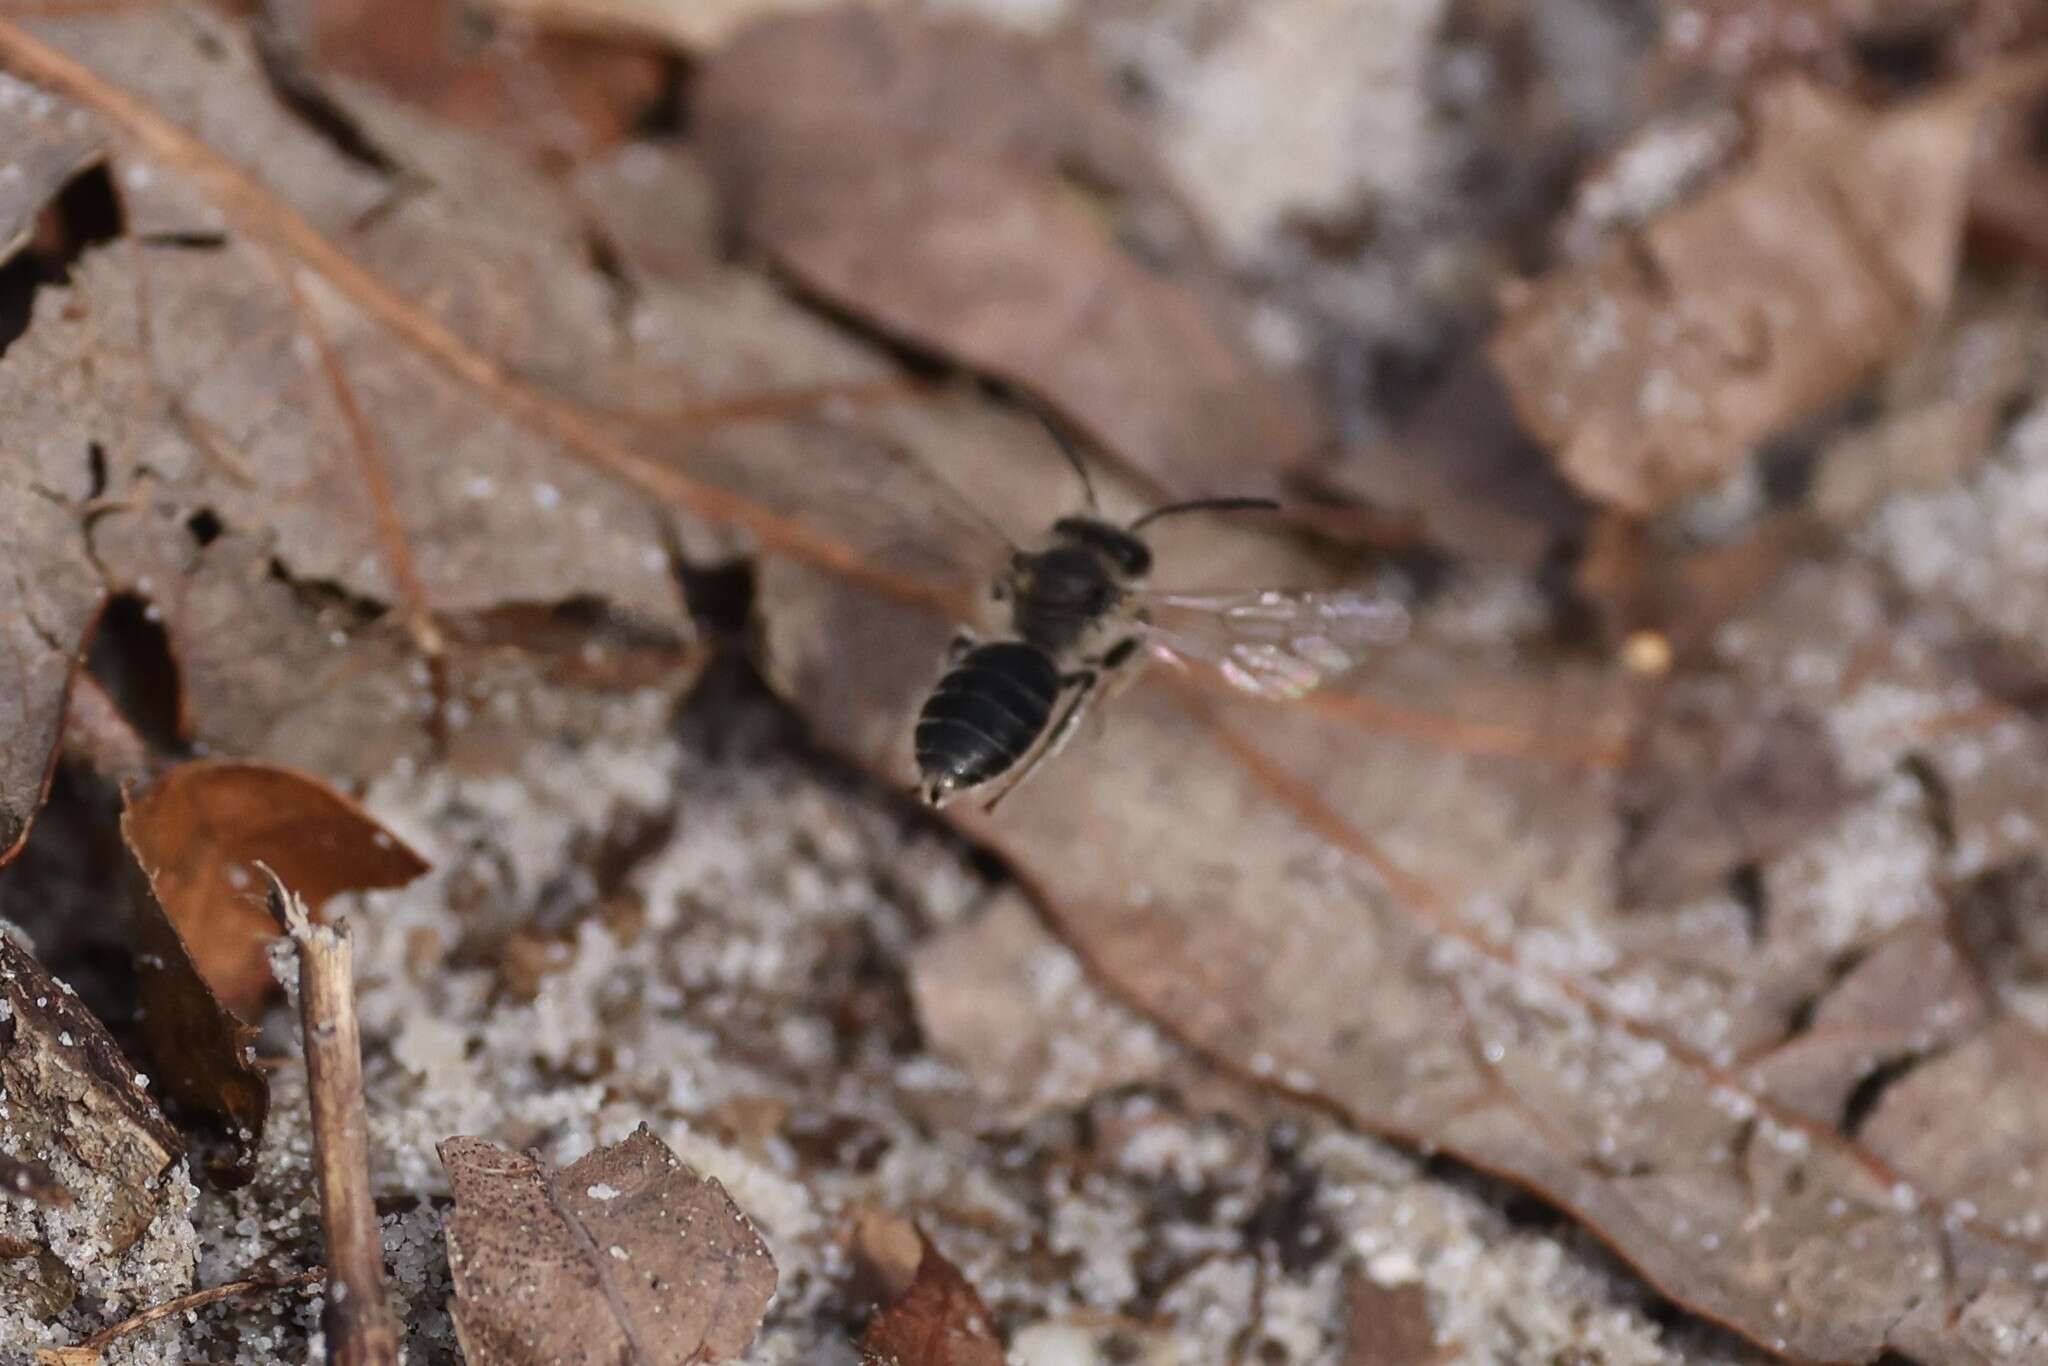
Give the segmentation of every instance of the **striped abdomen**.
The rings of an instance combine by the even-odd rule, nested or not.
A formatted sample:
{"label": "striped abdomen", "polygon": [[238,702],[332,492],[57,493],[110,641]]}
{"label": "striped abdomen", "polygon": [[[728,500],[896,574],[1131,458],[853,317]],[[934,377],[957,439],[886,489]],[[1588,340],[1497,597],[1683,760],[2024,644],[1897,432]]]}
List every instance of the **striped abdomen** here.
{"label": "striped abdomen", "polygon": [[1020,760],[1047,727],[1060,690],[1059,675],[1050,657],[1035,647],[1014,641],[975,645],[948,670],[922,708],[915,731],[915,753],[926,798],[936,805],[958,791],[981,785],[1001,775]]}

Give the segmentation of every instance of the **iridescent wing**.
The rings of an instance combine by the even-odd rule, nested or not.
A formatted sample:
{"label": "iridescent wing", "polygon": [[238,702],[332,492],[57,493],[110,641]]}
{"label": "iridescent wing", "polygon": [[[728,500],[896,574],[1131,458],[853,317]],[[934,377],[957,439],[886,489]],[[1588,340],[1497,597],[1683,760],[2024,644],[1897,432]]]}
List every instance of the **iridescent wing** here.
{"label": "iridescent wing", "polygon": [[1146,591],[1135,595],[1149,620],[1148,643],[1171,663],[1190,658],[1215,668],[1229,684],[1256,696],[1294,700],[1405,636],[1410,621],[1405,607],[1388,595],[1355,588],[1319,591],[1258,590],[1193,594]]}

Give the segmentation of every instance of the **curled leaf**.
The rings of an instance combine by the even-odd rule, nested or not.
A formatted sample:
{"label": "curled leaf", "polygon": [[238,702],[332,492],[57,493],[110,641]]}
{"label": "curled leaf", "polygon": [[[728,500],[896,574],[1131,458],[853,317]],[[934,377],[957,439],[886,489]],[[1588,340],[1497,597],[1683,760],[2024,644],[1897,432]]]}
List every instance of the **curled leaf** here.
{"label": "curled leaf", "polygon": [[235,1138],[245,1170],[268,1115],[268,1082],[253,1059],[254,1021],[274,987],[265,948],[276,932],[264,905],[259,863],[288,879],[316,907],[339,892],[399,886],[425,870],[425,862],[348,798],[310,776],[259,764],[228,761],[195,761],[171,769],[129,798],[121,829],[148,882],[136,908],[135,945],[146,1040],[168,1096]]}

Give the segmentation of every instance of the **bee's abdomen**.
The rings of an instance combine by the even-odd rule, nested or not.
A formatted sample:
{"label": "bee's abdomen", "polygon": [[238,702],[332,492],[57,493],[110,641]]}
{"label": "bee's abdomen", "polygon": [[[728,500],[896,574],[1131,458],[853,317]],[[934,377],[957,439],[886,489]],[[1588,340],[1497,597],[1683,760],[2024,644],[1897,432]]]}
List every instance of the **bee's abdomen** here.
{"label": "bee's abdomen", "polygon": [[922,708],[915,732],[915,753],[920,772],[928,784],[937,780],[954,789],[972,787],[999,776],[1023,756],[1046,727],[1059,693],[1059,675],[1050,657],[1033,646],[1012,642],[977,645],[949,669]]}

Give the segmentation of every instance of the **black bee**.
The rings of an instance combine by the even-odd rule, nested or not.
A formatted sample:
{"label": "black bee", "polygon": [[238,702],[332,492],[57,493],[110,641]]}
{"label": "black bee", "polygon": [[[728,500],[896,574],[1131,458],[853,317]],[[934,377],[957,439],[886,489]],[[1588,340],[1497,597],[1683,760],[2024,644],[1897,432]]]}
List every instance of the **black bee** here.
{"label": "black bee", "polygon": [[[1205,498],[1158,507],[1125,526],[1101,518],[1088,471],[1071,445],[1054,430],[1055,441],[1081,479],[1090,512],[1058,518],[1038,549],[1016,551],[990,591],[1008,609],[1010,638],[980,642],[964,631],[954,639],[946,671],[920,710],[913,738],[922,796],[936,808],[965,793],[994,788],[990,808],[1063,746],[1106,681],[1146,651],[1170,660],[1190,658],[1212,665],[1233,685],[1264,696],[1295,697],[1356,661],[1363,648],[1399,637],[1407,617],[1396,603],[1357,592],[1291,592],[1275,590],[1199,595],[1159,594],[1144,588],[1154,557],[1139,532],[1159,518],[1196,511],[1275,509],[1274,500],[1252,497]],[[1187,624],[1169,627],[1168,615],[1177,613]]]}

